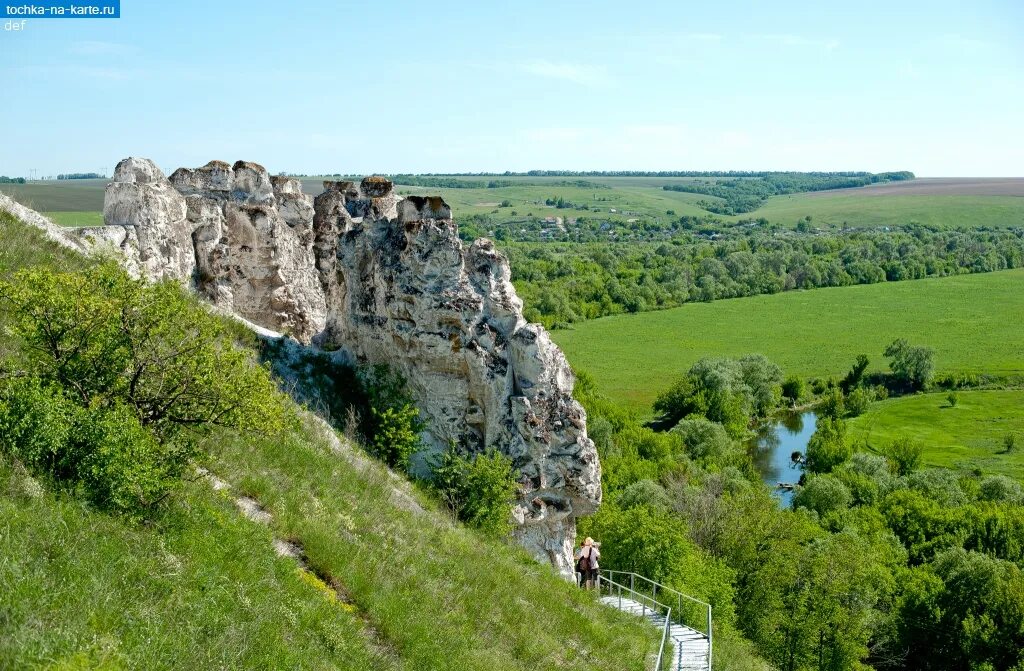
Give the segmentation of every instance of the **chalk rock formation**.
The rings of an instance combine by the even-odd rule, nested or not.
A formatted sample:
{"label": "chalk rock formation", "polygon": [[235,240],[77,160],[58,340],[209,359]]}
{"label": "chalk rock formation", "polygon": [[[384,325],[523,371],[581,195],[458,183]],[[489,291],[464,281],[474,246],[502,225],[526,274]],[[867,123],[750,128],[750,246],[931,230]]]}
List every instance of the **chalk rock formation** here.
{"label": "chalk rock formation", "polygon": [[102,232],[103,239],[116,241],[142,273],[153,278],[172,277],[189,283],[215,303],[263,327],[288,333],[301,342],[348,352],[354,361],[387,364],[403,374],[427,424],[424,439],[436,451],[454,442],[470,453],[495,448],[509,456],[521,475],[522,494],[514,509],[518,540],[539,559],[548,561],[570,576],[576,516],[592,513],[600,502],[600,468],[594,444],[587,438],[585,411],[572,397],[574,379],[564,356],[541,326],[525,322],[507,262],[488,239],[477,240],[467,249],[459,239],[449,206],[439,197],[396,198],[391,181],[375,176],[356,182],[324,182],[324,192],[312,200],[297,180],[270,176],[259,164],[212,162],[196,170],[178,169],[168,180],[150,160],[129,158],[121,162],[107,191],[104,214],[107,226],[122,229],[118,235]]}

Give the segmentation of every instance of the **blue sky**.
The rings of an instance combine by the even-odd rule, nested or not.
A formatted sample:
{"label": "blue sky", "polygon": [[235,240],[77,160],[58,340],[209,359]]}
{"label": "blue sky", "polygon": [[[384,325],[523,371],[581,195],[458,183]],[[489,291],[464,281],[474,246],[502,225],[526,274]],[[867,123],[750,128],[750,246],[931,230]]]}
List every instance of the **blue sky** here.
{"label": "blue sky", "polygon": [[328,173],[497,171],[533,169],[635,169],[912,170],[923,176],[1024,176],[1024,2],[697,2],[399,2],[122,0],[122,18],[107,20],[30,20],[23,32],[0,31],[0,68],[5,92],[0,110],[0,174],[109,170],[127,155],[152,157],[166,172],[216,159],[259,161],[273,172]]}

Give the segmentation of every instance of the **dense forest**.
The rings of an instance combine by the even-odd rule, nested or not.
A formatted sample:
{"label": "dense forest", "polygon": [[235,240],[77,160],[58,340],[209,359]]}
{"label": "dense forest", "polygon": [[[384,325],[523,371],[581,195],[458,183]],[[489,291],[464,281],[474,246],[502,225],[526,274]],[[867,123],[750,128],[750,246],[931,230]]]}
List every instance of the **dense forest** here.
{"label": "dense forest", "polygon": [[[725,668],[754,668],[733,637],[739,631],[776,668],[834,670],[863,669],[1024,669],[1024,488],[1011,478],[920,467],[922,446],[906,439],[882,446],[855,444],[846,436],[845,417],[875,391],[898,393],[930,384],[931,350],[899,340],[886,349],[892,373],[869,381],[863,374],[868,357],[860,357],[843,381],[828,380],[817,399],[807,397],[809,387],[759,355],[698,361],[656,404],[665,430],[657,432],[596,392],[589,376],[580,372],[577,393],[587,408],[589,431],[601,454],[605,502],[595,517],[582,520],[580,532],[603,541],[603,558],[608,568],[635,571],[713,603],[717,638],[726,642],[719,657]],[[790,510],[782,507],[760,481],[744,446],[752,422],[774,411],[781,403],[817,401],[824,416],[804,455],[805,473]]]}
{"label": "dense forest", "polygon": [[718,214],[732,215],[750,212],[760,207],[772,196],[796,193],[861,187],[873,184],[914,179],[914,173],[905,171],[874,174],[824,173],[817,172],[805,173],[771,173],[763,176],[715,181],[696,181],[664,186],[663,190],[700,194],[721,198],[724,202],[703,200],[699,203],[702,208]]}
{"label": "dense forest", "polygon": [[936,230],[917,225],[900,230],[860,230],[834,233],[768,230],[754,226],[735,228],[709,236],[698,233],[684,234],[661,243],[504,243],[502,248],[510,257],[514,282],[527,307],[527,319],[555,327],[607,315],[673,307],[687,303],[820,287],[842,286],[999,270],[1024,266],[1024,230],[998,231],[972,230]]}

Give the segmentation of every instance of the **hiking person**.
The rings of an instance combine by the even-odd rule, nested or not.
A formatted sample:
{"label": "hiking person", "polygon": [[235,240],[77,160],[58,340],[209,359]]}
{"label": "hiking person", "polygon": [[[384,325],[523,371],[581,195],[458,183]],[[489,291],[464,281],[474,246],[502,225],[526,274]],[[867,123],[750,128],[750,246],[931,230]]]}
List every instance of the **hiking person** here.
{"label": "hiking person", "polygon": [[586,579],[589,570],[588,563],[588,558],[583,556],[583,552],[585,548],[584,540],[581,539],[579,548],[575,551],[575,572],[577,576],[578,587],[584,588]]}
{"label": "hiking person", "polygon": [[582,574],[581,585],[589,589],[595,587],[597,580],[599,567],[598,560],[600,556],[599,544],[596,544],[592,538],[587,537],[581,546],[577,560],[577,568]]}

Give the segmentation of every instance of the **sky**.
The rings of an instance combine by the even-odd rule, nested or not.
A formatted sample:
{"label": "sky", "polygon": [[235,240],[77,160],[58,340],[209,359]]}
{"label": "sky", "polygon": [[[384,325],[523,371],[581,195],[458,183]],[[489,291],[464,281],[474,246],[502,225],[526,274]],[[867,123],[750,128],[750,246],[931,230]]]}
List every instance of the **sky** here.
{"label": "sky", "polygon": [[920,176],[1024,176],[1024,1],[1007,1],[705,2],[502,1],[432,2],[122,0],[119,19],[30,19],[21,31],[0,30],[0,175],[106,172],[125,156],[150,157],[167,172],[217,159],[258,161],[272,171],[296,174],[568,170],[912,170]]}

